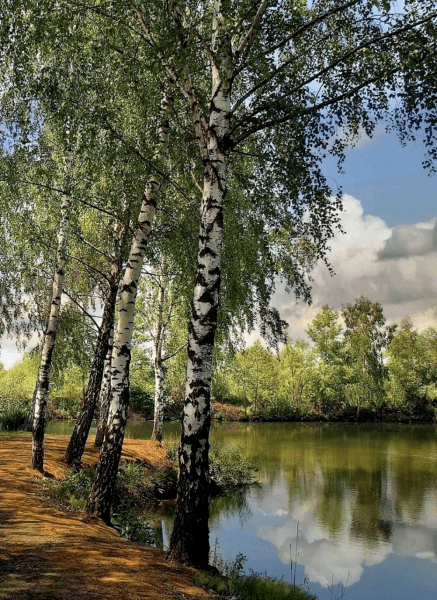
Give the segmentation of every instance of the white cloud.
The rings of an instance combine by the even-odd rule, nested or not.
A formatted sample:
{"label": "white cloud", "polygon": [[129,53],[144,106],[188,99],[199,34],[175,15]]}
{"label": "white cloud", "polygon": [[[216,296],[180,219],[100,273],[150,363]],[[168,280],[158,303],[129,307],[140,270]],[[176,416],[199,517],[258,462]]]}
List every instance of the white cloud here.
{"label": "white cloud", "polygon": [[337,233],[331,242],[331,251],[328,257],[337,275],[331,277],[324,264],[319,263],[313,271],[313,303],[310,307],[285,292],[283,286],[278,286],[273,302],[279,309],[283,318],[290,323],[289,332],[293,339],[306,338],[305,330],[325,303],[340,311],[342,306],[353,302],[361,295],[366,295],[372,302],[381,302],[387,322],[399,322],[403,317],[410,316],[415,326],[422,330],[430,326],[437,327],[437,231],[434,220],[425,223],[391,228],[379,217],[365,214],[359,200],[346,194],[343,199],[344,209],[341,219],[345,235]]}
{"label": "white cloud", "polygon": [[279,477],[265,495],[259,494],[251,496],[251,509],[254,514],[259,511],[266,515],[275,516],[280,512],[287,517],[275,521],[271,518],[266,520],[266,524],[258,527],[257,536],[272,543],[276,549],[279,560],[284,564],[290,564],[290,548],[293,561],[296,545],[298,550],[297,562],[304,565],[306,573],[311,581],[320,583],[324,587],[341,584],[350,586],[360,581],[365,568],[383,563],[390,553],[402,556],[414,557],[435,563],[437,561],[435,541],[437,523],[434,504],[436,500],[435,494],[429,495],[426,500],[422,516],[418,522],[410,523],[403,517],[400,523],[395,515],[394,504],[388,496],[385,504],[392,505],[392,515],[386,515],[392,526],[390,541],[378,539],[368,543],[353,532],[353,522],[357,512],[357,497],[352,489],[343,496],[341,507],[341,517],[334,535],[320,516],[321,494],[324,484],[323,474],[316,474],[304,498],[299,493],[292,499],[287,476]]}
{"label": "white cloud", "polygon": [[[0,338],[0,361],[7,371],[9,369],[22,358],[24,351],[18,348],[15,342],[15,340],[5,336]],[[35,331],[27,342],[27,348],[28,350],[36,346],[40,341],[38,333]]]}
{"label": "white cloud", "polygon": [[0,361],[6,369],[10,368],[21,358],[22,354],[16,347],[14,343],[10,340],[2,340],[2,346],[0,352]]}

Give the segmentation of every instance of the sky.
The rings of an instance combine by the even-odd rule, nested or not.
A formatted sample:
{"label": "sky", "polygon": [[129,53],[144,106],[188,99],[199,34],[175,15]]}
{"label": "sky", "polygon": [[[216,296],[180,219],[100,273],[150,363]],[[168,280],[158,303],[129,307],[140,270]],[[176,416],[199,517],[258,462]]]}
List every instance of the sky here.
{"label": "sky", "polygon": [[[331,242],[329,257],[336,274],[332,278],[324,264],[318,264],[312,274],[313,302],[311,306],[296,300],[280,285],[272,301],[289,325],[289,335],[294,339],[308,339],[305,330],[325,303],[340,311],[342,306],[354,302],[357,297],[364,295],[372,301],[381,303],[388,323],[398,322],[409,315],[418,331],[422,331],[430,326],[437,327],[437,200],[437,176],[429,176],[421,165],[425,155],[422,141],[410,142],[403,148],[395,133],[386,133],[384,126],[378,126],[372,139],[362,136],[354,149],[347,150],[343,174],[338,173],[335,159],[326,159],[323,166],[326,175],[335,192],[339,184],[342,188],[344,209],[341,218],[345,234],[337,234]],[[2,338],[0,361],[9,369],[21,355],[11,339]],[[260,335],[255,331],[247,340],[251,344]]]}
{"label": "sky", "polygon": [[[337,185],[342,186],[344,210],[341,217],[344,234],[337,234],[330,243],[331,251],[328,257],[336,273],[332,278],[324,264],[318,264],[313,272],[313,304],[309,306],[295,299],[280,286],[274,298],[274,303],[289,324],[289,335],[294,339],[308,340],[305,330],[325,303],[339,311],[346,304],[352,303],[361,295],[381,304],[388,324],[398,322],[409,316],[417,330],[422,331],[431,326],[437,328],[437,176],[431,176],[421,167],[426,153],[422,141],[410,142],[403,148],[396,134],[386,132],[384,126],[379,126],[371,140],[363,134],[355,148],[347,151],[343,174],[339,174],[334,159],[324,160],[324,172],[335,191]],[[251,335],[251,342],[257,336]]]}

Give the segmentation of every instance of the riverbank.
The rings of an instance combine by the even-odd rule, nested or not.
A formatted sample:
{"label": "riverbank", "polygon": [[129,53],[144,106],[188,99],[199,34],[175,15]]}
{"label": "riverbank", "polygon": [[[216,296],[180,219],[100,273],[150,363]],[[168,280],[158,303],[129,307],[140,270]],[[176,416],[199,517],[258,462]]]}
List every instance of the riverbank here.
{"label": "riverbank", "polygon": [[[99,521],[88,522],[83,513],[50,505],[41,498],[38,476],[29,466],[31,447],[30,433],[0,435],[0,526],[2,534],[0,541],[0,599],[38,600],[60,599],[122,600],[129,598],[155,600],[211,599],[216,596],[193,585],[194,570],[179,564],[166,562],[161,550],[133,543],[119,536],[118,532]],[[164,468],[168,464],[165,449],[152,441],[127,439],[124,443],[122,460],[145,460],[156,468]],[[68,436],[45,435],[45,465],[47,476],[62,479],[66,478],[67,465],[61,461],[68,442]],[[84,455],[84,464],[93,465],[97,462],[99,450],[93,446],[93,438],[89,438]]]}
{"label": "riverbank", "polygon": [[296,411],[285,414],[270,412],[266,414],[260,411],[255,413],[251,410],[230,404],[214,402],[212,406],[212,418],[219,421],[240,422],[297,422],[368,423],[435,423],[437,408],[421,414],[409,413],[401,410],[385,409],[371,410],[365,407],[359,410],[355,408],[339,409],[335,412],[325,413],[321,408],[316,406],[309,412],[302,412]]}

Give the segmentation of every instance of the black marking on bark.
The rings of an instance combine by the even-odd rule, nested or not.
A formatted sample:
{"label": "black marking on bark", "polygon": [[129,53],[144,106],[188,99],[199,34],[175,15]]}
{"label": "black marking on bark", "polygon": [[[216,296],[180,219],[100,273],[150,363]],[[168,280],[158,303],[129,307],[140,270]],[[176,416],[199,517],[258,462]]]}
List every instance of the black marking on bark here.
{"label": "black marking on bark", "polygon": [[137,286],[135,281],[133,281],[129,284],[124,284],[122,288],[122,293],[125,292],[129,292],[127,293],[132,294],[136,292]]}

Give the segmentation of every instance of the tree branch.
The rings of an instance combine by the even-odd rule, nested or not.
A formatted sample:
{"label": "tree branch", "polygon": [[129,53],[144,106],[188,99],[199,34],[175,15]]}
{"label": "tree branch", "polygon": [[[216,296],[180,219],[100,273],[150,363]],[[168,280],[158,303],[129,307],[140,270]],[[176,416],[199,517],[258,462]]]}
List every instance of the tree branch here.
{"label": "tree branch", "polygon": [[[281,102],[307,85],[318,79],[337,66],[358,52],[381,41],[394,37],[411,30],[422,24],[427,22],[437,16],[437,11],[423,19],[410,24],[396,30],[385,33],[363,42],[354,48],[350,50],[310,77],[300,83],[289,91],[273,101],[269,100],[261,104],[258,108],[248,115],[245,116],[231,129],[230,136],[245,123],[272,106]],[[239,137],[239,141],[248,137],[243,135]],[[371,81],[375,81],[380,77],[374,77]]]}
{"label": "tree branch", "polygon": [[[264,122],[252,127],[244,133],[234,142],[236,146],[253,134],[257,132],[272,126],[287,122],[288,121],[295,117],[311,113],[351,97],[361,89],[373,83],[377,82],[381,77],[377,76],[369,79],[350,90],[344,93],[326,101],[298,111],[289,111],[282,117],[278,119],[273,119]],[[399,68],[394,69],[389,73],[394,73],[401,69]]]}
{"label": "tree branch", "polygon": [[[260,22],[261,18],[267,7],[268,0],[262,0],[258,9],[256,13],[255,17],[249,30],[236,51],[237,54],[244,57],[246,53],[243,52],[253,36],[255,29]],[[354,1],[360,1],[356,0]]]}
{"label": "tree branch", "polygon": [[162,358],[161,362],[164,362],[172,358],[177,354],[184,348],[187,346],[187,342],[182,345],[174,352],[173,353]]}
{"label": "tree branch", "polygon": [[85,315],[92,321],[95,326],[98,331],[99,327],[93,316],[87,312],[83,306],[77,301],[75,299],[72,295],[63,288],[62,291],[82,312]]}
{"label": "tree branch", "polygon": [[[45,189],[66,195],[68,193],[65,189],[58,188],[41,183],[36,182],[23,179],[16,179],[15,181],[18,183],[22,183],[33,186]],[[89,202],[69,194],[71,199],[112,217],[113,218],[120,221],[119,217],[109,211]]]}
{"label": "tree branch", "polygon": [[[169,77],[170,83],[177,86],[189,104],[192,114],[196,137],[203,157],[206,161],[209,158],[205,134],[208,127],[205,117],[200,114],[198,107],[198,101],[194,92],[194,88],[192,82],[191,77],[188,77],[187,84],[184,85],[177,74],[159,51],[158,56]],[[157,47],[150,30],[140,10],[135,9],[138,18],[148,38],[150,45]]]}
{"label": "tree branch", "polygon": [[350,0],[350,1],[339,6],[331,9],[319,15],[310,21],[304,24],[291,33],[288,37],[266,51],[266,54],[271,54],[275,52],[302,33],[311,27],[321,22],[326,18],[349,8],[361,2],[363,0]]}

